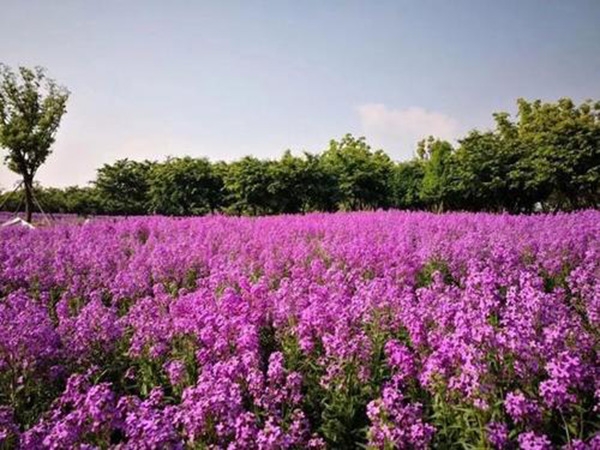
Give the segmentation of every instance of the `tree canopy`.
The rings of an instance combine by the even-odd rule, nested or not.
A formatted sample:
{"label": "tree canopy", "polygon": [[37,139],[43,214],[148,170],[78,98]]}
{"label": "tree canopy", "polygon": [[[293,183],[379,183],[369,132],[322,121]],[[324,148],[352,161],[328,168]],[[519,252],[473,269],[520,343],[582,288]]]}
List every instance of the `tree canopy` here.
{"label": "tree canopy", "polygon": [[[383,150],[373,150],[364,138],[347,134],[333,141],[320,153],[303,152],[297,155],[288,150],[278,159],[265,160],[250,156],[231,162],[211,162],[204,158],[170,158],[162,162],[150,161],[138,162],[124,159],[102,166],[91,186],[82,188],[54,189],[31,185],[49,209],[79,213],[195,215],[215,212],[256,215],[387,208],[507,212],[558,211],[600,207],[600,102],[586,101],[578,105],[566,98],[555,102],[529,101],[518,99],[516,116],[501,112],[494,114],[495,126],[489,130],[472,130],[454,144],[430,136],[416,146],[414,159],[395,163]],[[23,191],[6,202],[6,208],[14,207],[23,196]]]}
{"label": "tree canopy", "polygon": [[60,86],[52,79],[47,77],[45,69],[38,67],[32,69],[21,66],[16,73],[6,65],[0,64],[0,147],[6,148],[5,162],[8,168],[21,176],[24,189],[27,220],[30,221],[34,205],[33,188],[34,178],[37,171],[51,153],[51,148],[62,117],[66,111],[66,105],[70,92],[64,87]]}

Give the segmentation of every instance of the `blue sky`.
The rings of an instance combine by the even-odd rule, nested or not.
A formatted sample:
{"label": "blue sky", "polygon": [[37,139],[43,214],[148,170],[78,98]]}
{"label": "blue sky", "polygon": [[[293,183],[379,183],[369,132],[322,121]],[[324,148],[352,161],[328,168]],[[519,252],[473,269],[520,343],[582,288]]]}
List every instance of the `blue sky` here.
{"label": "blue sky", "polygon": [[[52,155],[37,177],[43,184],[58,186],[84,184],[94,178],[95,168],[119,158],[154,159],[183,154],[229,160],[250,154],[260,157],[278,157],[284,150],[320,152],[327,147],[328,141],[349,132],[366,136],[372,146],[384,148],[395,160],[411,158],[417,139],[430,134],[453,140],[474,127],[490,127],[492,111],[514,111],[515,98],[554,100],[563,97],[600,99],[600,0],[556,0],[350,1],[214,1],[30,1],[2,0],[0,20],[0,61],[10,65],[43,65],[52,76],[73,91]],[[0,187],[9,189],[17,178],[5,168],[0,169]]]}

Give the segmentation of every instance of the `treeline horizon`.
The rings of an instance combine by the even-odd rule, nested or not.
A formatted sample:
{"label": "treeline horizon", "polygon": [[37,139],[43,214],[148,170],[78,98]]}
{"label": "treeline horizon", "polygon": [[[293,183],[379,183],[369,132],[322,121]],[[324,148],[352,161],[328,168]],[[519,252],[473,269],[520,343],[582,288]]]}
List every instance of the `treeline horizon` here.
{"label": "treeline horizon", "polygon": [[[207,158],[177,157],[159,161],[136,161],[125,158],[98,168],[95,180],[85,187],[50,188],[34,186],[35,197],[45,212],[87,215],[140,215],[155,214],[185,216],[219,213],[246,215],[260,215],[367,210],[394,208],[410,210],[451,211],[476,211],[522,213],[537,211],[564,211],[600,207],[600,102],[586,101],[578,105],[566,98],[555,102],[517,100],[518,111],[514,119],[506,112],[494,113],[495,127],[487,131],[472,130],[459,140],[457,145],[432,137],[422,140],[417,146],[414,157],[408,161],[395,162],[382,150],[373,150],[364,138],[348,134],[337,140],[331,140],[327,149],[317,154],[305,152],[297,157],[287,150],[280,159],[260,159],[250,156],[231,162],[211,162]],[[16,212],[24,202],[25,192],[0,192],[2,210]]]}

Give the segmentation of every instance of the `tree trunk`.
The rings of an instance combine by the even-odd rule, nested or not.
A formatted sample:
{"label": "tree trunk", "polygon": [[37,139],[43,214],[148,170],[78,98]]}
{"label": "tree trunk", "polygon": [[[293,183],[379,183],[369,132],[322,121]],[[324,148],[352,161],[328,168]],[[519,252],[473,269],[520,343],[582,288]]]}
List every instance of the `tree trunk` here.
{"label": "tree trunk", "polygon": [[33,200],[33,184],[31,180],[24,180],[25,194],[26,221],[31,224],[32,220],[32,215],[34,207]]}

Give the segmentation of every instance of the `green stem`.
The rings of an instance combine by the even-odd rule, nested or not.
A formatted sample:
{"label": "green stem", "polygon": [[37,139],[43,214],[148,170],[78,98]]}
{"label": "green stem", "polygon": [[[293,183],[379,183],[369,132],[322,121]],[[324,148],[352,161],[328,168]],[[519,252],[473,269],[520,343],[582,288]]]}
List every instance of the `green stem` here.
{"label": "green stem", "polygon": [[562,411],[559,411],[566,433],[567,441],[568,444],[571,444],[571,439],[569,429],[563,414],[562,415]]}

